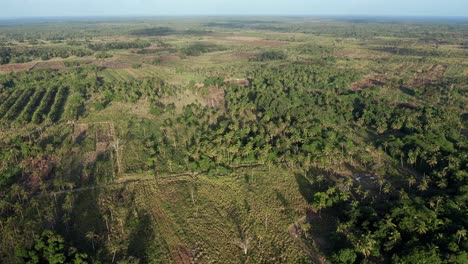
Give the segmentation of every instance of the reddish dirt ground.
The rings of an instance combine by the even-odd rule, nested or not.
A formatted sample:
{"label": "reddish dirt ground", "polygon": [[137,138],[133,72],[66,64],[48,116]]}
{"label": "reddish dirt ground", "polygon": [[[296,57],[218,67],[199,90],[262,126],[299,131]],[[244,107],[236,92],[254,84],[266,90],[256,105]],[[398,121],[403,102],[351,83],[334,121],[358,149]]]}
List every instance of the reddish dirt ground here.
{"label": "reddish dirt ground", "polygon": [[208,87],[208,96],[207,94],[204,98],[204,100],[208,106],[214,107],[220,109],[224,109],[224,89],[215,86],[212,86]]}
{"label": "reddish dirt ground", "polygon": [[31,69],[31,70],[40,69],[47,69],[62,70],[67,69],[62,61],[47,61],[45,62],[37,62]]}
{"label": "reddish dirt ground", "polygon": [[173,252],[173,258],[176,264],[188,264],[192,263],[192,257],[188,250],[187,249],[183,247],[179,247],[176,252]]}
{"label": "reddish dirt ground", "polygon": [[0,72],[16,72],[25,71],[30,69],[35,66],[36,63],[35,62],[31,62],[29,63],[24,63],[10,64],[0,65]]}
{"label": "reddish dirt ground", "polygon": [[385,74],[376,74],[368,76],[362,80],[359,81],[352,84],[351,86],[351,90],[355,91],[365,89],[376,85],[380,85],[384,84],[387,77]]}
{"label": "reddish dirt ground", "polygon": [[130,68],[131,66],[131,64],[123,61],[117,60],[110,60],[104,59],[106,60],[97,60],[94,62],[92,63],[98,66],[103,67],[110,69],[123,69]]}
{"label": "reddish dirt ground", "polygon": [[447,67],[446,65],[442,65],[438,64],[440,65],[432,65],[426,69],[423,70],[415,74],[415,76],[413,80],[410,84],[410,85],[415,86],[421,86],[433,84],[435,82],[443,78],[446,71]]}
{"label": "reddish dirt ground", "polygon": [[239,43],[243,45],[254,46],[263,46],[272,47],[283,46],[288,44],[288,42],[281,41],[263,40],[258,40],[254,41],[242,41]]}

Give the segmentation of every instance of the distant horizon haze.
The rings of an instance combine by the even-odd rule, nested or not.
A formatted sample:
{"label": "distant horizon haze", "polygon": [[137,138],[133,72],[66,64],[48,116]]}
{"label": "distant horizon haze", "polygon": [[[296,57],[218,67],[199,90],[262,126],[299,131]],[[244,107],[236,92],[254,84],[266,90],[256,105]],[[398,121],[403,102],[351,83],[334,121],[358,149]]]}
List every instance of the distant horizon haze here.
{"label": "distant horizon haze", "polygon": [[429,0],[396,0],[392,1],[374,0],[330,0],[326,1],[308,0],[273,1],[261,0],[201,0],[197,1],[183,0],[164,1],[160,0],[13,0],[0,0],[0,19],[56,17],[60,18],[75,17],[147,17],[190,16],[352,16],[387,17],[468,17],[468,0],[447,0],[443,1]]}

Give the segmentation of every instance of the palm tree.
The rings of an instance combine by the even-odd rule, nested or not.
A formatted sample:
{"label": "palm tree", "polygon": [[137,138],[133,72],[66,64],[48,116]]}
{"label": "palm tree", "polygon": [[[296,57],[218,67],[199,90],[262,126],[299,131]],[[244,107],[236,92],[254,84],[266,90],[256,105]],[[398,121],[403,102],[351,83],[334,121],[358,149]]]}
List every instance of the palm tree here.
{"label": "palm tree", "polygon": [[377,182],[379,185],[379,194],[381,194],[383,187],[385,183],[385,179],[381,177],[380,176],[377,180]]}
{"label": "palm tree", "polygon": [[431,156],[427,161],[428,165],[432,168],[437,165],[438,161],[436,156]]}
{"label": "palm tree", "polygon": [[318,175],[316,179],[316,181],[319,185],[319,189],[321,187],[321,183],[324,182],[325,179],[323,175]]}
{"label": "palm tree", "polygon": [[90,231],[86,233],[86,237],[90,242],[91,240],[93,251],[95,251],[95,240],[96,242],[99,237],[97,234],[92,231]]}
{"label": "palm tree", "polygon": [[428,227],[427,227],[425,222],[423,221],[418,221],[417,220],[415,229],[418,234],[423,235],[421,234],[426,234],[428,230]]}
{"label": "palm tree", "polygon": [[359,252],[363,254],[366,259],[370,256],[374,248],[377,243],[377,241],[371,238],[370,234],[364,235],[363,233],[362,238],[363,239],[358,240],[357,243],[356,247],[359,251]]}
{"label": "palm tree", "polygon": [[414,176],[411,176],[407,179],[408,183],[408,187],[409,191],[411,189],[412,185],[416,183],[416,178],[415,180]]}
{"label": "palm tree", "polygon": [[430,179],[428,177],[424,176],[421,182],[418,187],[418,190],[422,191],[426,191],[429,187],[429,185]]}
{"label": "palm tree", "polygon": [[24,218],[23,214],[23,210],[22,205],[18,202],[16,202],[13,206],[14,211],[16,214],[20,214],[22,219]]}
{"label": "palm tree", "polygon": [[436,210],[437,211],[440,201],[441,203],[443,199],[441,196],[437,196],[432,198],[431,199],[429,202],[429,207]]}
{"label": "palm tree", "polygon": [[39,217],[40,218],[41,218],[41,214],[39,210],[39,201],[37,199],[34,199],[30,200],[30,206],[35,208],[37,213]]}
{"label": "palm tree", "polygon": [[110,247],[111,252],[113,255],[111,264],[112,263],[116,262],[115,261],[115,259],[117,251],[119,251],[119,247],[113,244],[111,244]]}
{"label": "palm tree", "polygon": [[238,240],[235,242],[243,251],[245,255],[247,255],[250,243],[252,239],[249,237],[246,238],[242,240]]}
{"label": "palm tree", "polygon": [[456,233],[456,236],[458,236],[458,245],[460,242],[461,238],[466,238],[467,232],[465,229],[460,229],[462,230],[458,230]]}

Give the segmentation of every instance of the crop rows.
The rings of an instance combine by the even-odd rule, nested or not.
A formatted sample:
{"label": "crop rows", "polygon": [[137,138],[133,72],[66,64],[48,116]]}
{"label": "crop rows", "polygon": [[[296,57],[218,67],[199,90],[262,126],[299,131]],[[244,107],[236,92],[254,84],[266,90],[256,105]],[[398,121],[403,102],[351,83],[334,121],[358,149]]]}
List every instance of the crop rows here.
{"label": "crop rows", "polygon": [[26,105],[23,110],[18,119],[20,122],[25,123],[29,123],[31,120],[32,115],[39,104],[44,95],[46,91],[44,88],[39,88],[41,89],[36,89],[36,90],[31,99]]}
{"label": "crop rows", "polygon": [[60,120],[69,92],[68,87],[49,87],[51,88],[18,89],[9,94],[5,93],[0,95],[1,102],[0,105],[0,119],[11,121],[15,120],[23,124],[31,122],[38,124],[43,122],[47,118],[54,122],[56,122]]}
{"label": "crop rows", "polygon": [[54,102],[55,94],[56,96],[57,88],[55,87],[50,87],[47,91],[44,97],[36,110],[32,116],[32,122],[36,123],[37,124],[41,123],[48,114],[49,113],[51,104]]}
{"label": "crop rows", "polygon": [[49,113],[49,117],[53,122],[57,122],[60,118],[65,104],[66,99],[68,95],[68,88],[64,87],[60,87],[55,97],[54,103],[53,104]]}
{"label": "crop rows", "polygon": [[18,98],[24,91],[19,89],[17,89],[9,96],[7,100],[0,105],[0,118],[2,118],[7,112],[11,106],[15,103]]}
{"label": "crop rows", "polygon": [[27,89],[23,91],[23,92],[17,99],[15,103],[11,106],[7,112],[4,117],[4,119],[13,120],[17,118],[18,116],[18,112],[22,109],[25,104],[27,104],[33,91],[32,89]]}
{"label": "crop rows", "polygon": [[0,93],[0,105],[5,101],[7,100],[10,95],[10,93],[6,92],[2,93]]}

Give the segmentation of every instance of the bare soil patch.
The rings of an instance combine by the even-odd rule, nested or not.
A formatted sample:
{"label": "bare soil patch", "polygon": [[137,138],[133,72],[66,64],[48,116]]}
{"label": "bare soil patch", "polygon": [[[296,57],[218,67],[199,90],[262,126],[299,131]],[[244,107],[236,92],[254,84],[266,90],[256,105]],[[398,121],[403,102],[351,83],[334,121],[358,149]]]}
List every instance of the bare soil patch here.
{"label": "bare soil patch", "polygon": [[369,50],[361,49],[355,49],[351,50],[340,50],[333,52],[333,56],[340,58],[360,59],[367,60],[375,60],[390,57],[390,55],[391,54],[370,52]]}
{"label": "bare soil patch", "polygon": [[208,87],[208,94],[202,98],[204,101],[208,106],[220,109],[224,109],[224,96],[225,92],[224,89],[215,86],[212,86]]}
{"label": "bare soil patch", "polygon": [[240,36],[232,36],[234,37],[229,37],[223,38],[226,40],[238,45],[257,46],[272,47],[283,46],[289,44],[289,43],[285,41],[267,40],[262,39],[254,37]]}
{"label": "bare soil patch", "polygon": [[373,74],[365,77],[364,79],[354,83],[351,86],[351,90],[355,91],[364,89],[369,88],[373,86],[379,85],[383,85],[388,77],[386,74]]}
{"label": "bare soil patch", "polygon": [[257,46],[274,47],[283,46],[289,44],[288,42],[282,41],[264,40],[258,40],[254,41],[241,41],[240,44],[244,45],[253,46]]}
{"label": "bare soil patch", "polygon": [[96,60],[93,64],[98,65],[96,66],[104,67],[110,69],[121,69],[130,68],[131,66],[131,64],[127,62],[119,60],[110,59],[107,59],[103,60]]}
{"label": "bare soil patch", "polygon": [[434,84],[436,82],[442,79],[447,69],[447,67],[448,66],[439,64],[440,65],[432,65],[425,69],[421,70],[420,71],[416,73],[414,78],[410,83],[411,86],[422,86]]}
{"label": "bare soil patch", "polygon": [[47,69],[62,70],[66,69],[65,65],[64,65],[63,61],[46,61],[44,62],[37,62],[31,69],[31,70],[42,69]]}
{"label": "bare soil patch", "polygon": [[260,52],[256,51],[234,51],[232,54],[233,57],[237,59],[250,59],[250,58],[260,54]]}
{"label": "bare soil patch", "polygon": [[0,65],[0,72],[6,72],[4,73],[14,72],[18,72],[25,71],[29,70],[34,67],[36,63],[35,62],[32,62],[28,63],[20,63],[10,64]]}
{"label": "bare soil patch", "polygon": [[179,246],[175,252],[173,252],[173,258],[176,264],[191,264],[192,262],[192,257],[190,253],[185,247]]}

